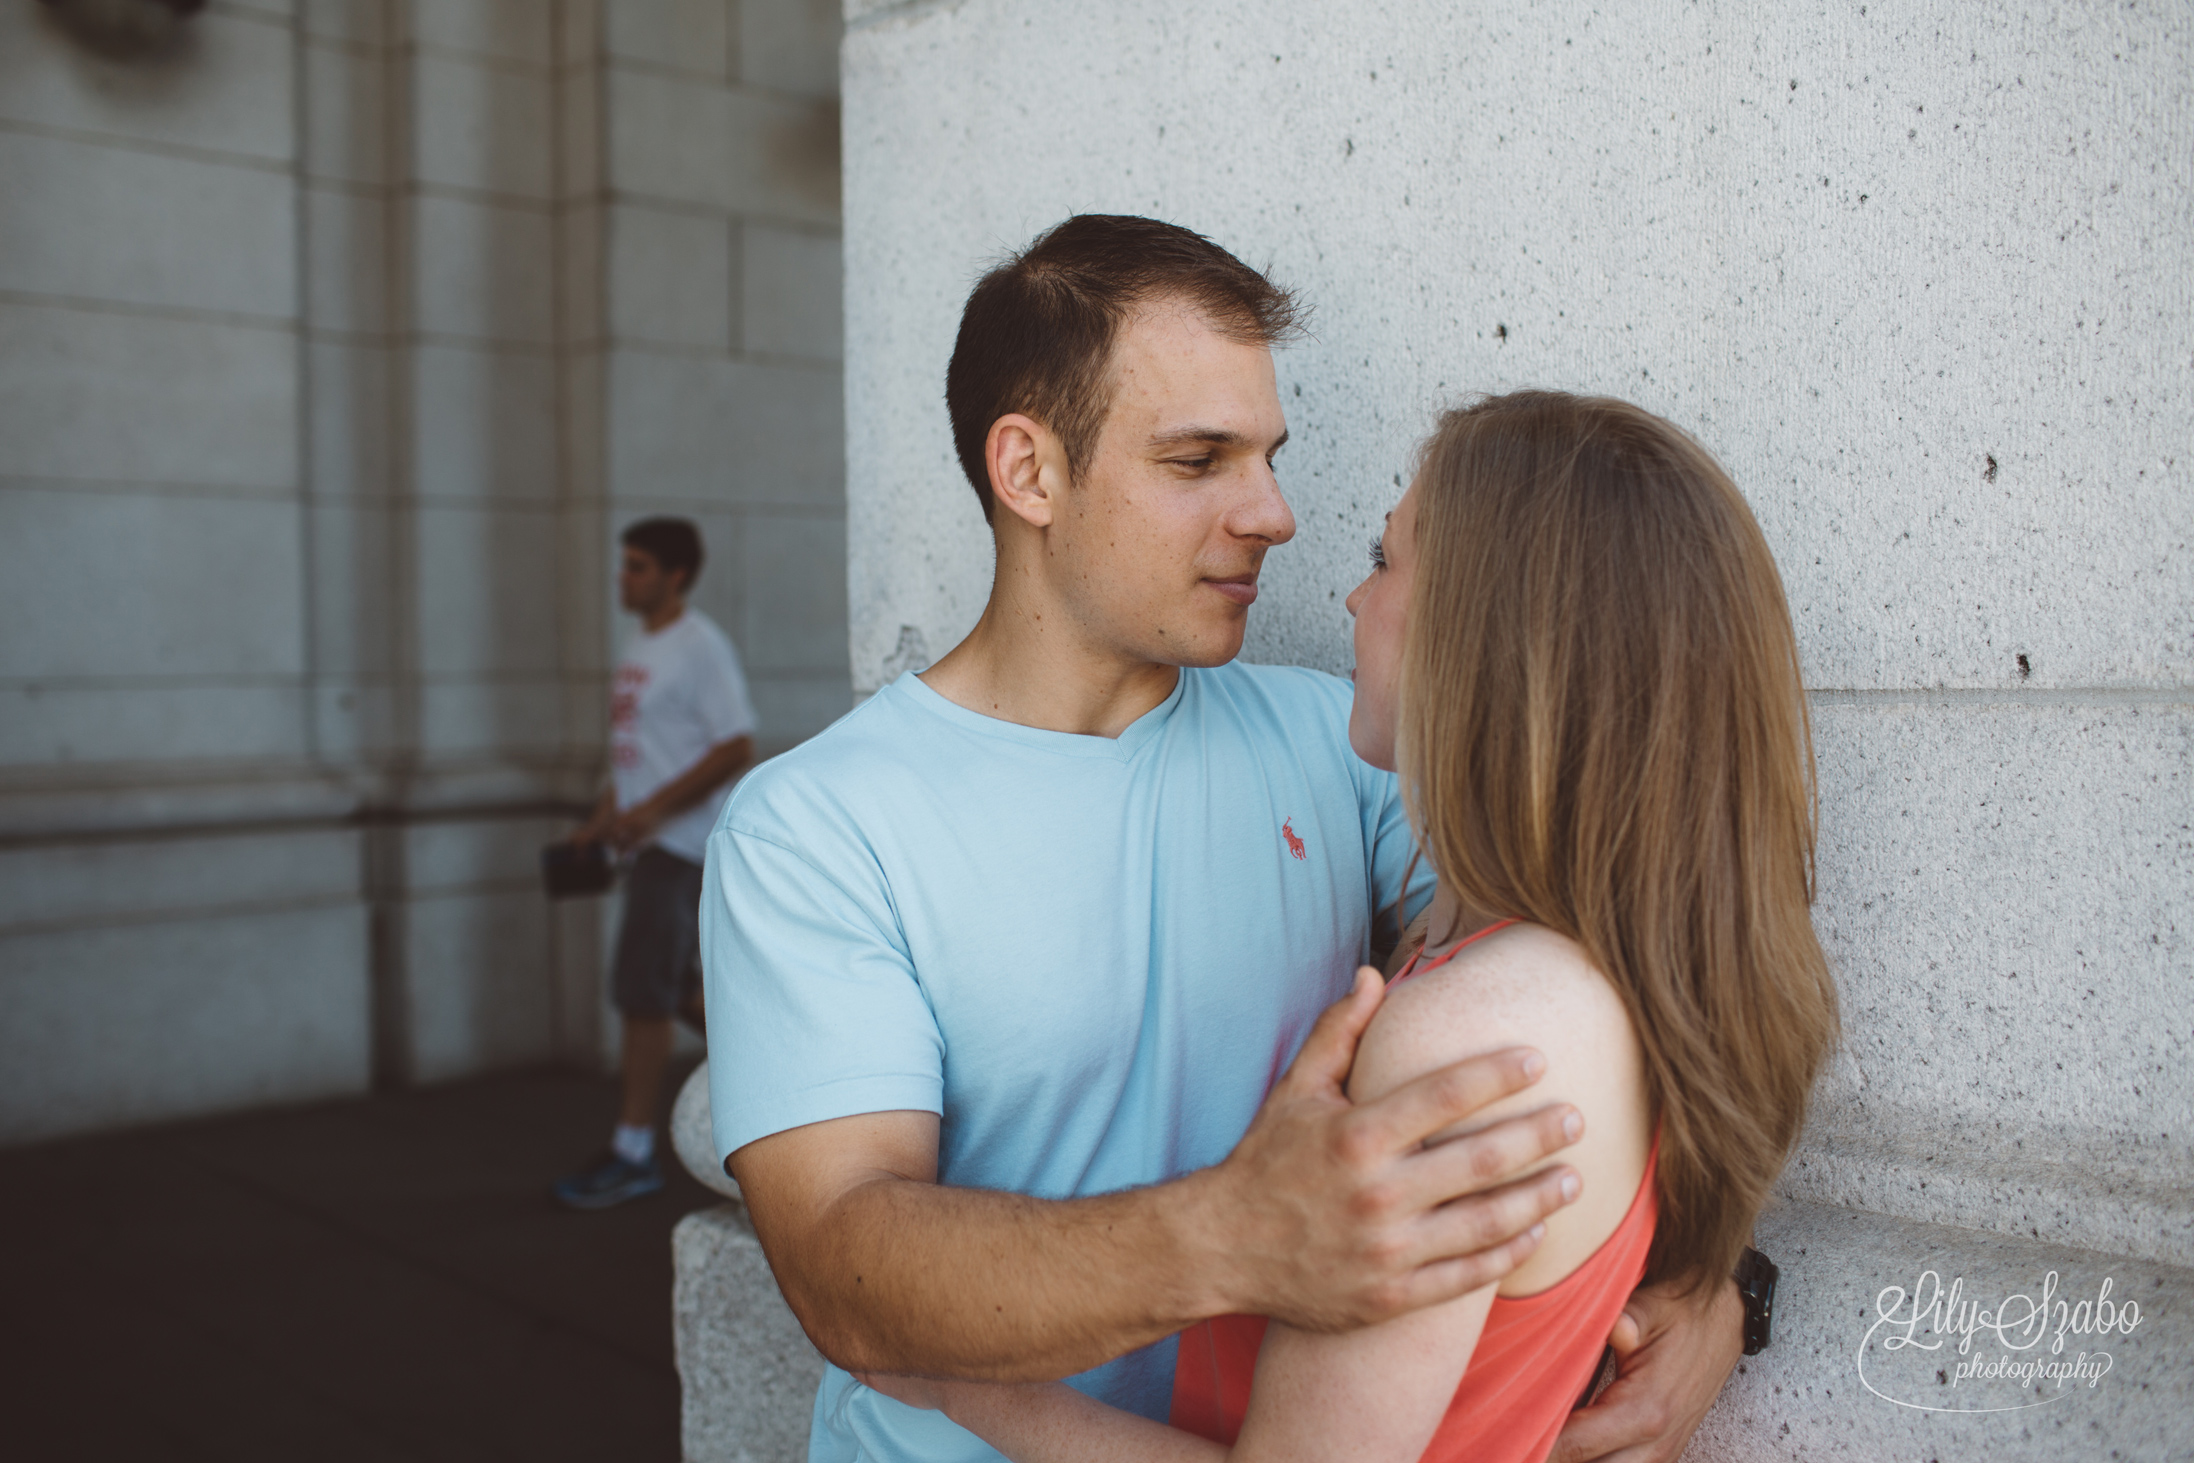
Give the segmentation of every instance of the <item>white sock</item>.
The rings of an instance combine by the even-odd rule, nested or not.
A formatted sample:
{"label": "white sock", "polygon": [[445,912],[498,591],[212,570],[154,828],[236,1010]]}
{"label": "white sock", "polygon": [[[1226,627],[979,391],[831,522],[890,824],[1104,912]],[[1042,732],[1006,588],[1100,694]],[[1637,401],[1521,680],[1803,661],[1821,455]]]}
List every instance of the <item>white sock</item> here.
{"label": "white sock", "polygon": [[627,1162],[637,1165],[644,1165],[651,1159],[655,1141],[655,1132],[651,1126],[639,1126],[620,1123],[615,1129],[610,1146],[613,1153]]}

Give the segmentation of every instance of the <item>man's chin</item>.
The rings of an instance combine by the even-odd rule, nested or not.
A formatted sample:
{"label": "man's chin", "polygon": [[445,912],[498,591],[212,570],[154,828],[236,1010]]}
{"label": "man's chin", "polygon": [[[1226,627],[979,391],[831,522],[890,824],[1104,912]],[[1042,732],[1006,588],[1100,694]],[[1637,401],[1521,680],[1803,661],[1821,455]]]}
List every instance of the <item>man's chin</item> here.
{"label": "man's chin", "polygon": [[1186,668],[1209,668],[1224,665],[1239,657],[1244,641],[1243,624],[1237,623],[1229,632],[1215,633],[1199,638],[1191,645],[1173,647],[1171,653],[1164,657],[1165,662]]}

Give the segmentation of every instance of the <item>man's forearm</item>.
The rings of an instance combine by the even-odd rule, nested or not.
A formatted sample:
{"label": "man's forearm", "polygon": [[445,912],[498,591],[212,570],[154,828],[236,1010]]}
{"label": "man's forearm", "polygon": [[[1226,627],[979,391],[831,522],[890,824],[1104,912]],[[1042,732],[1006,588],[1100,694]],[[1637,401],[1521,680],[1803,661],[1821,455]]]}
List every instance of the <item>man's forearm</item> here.
{"label": "man's forearm", "polygon": [[657,821],[666,820],[687,810],[743,771],[752,760],[752,738],[740,737],[714,747],[692,766],[649,796],[645,803]]}
{"label": "man's forearm", "polygon": [[603,789],[587,819],[574,834],[574,841],[587,842],[604,837],[615,818],[617,810],[615,789],[613,784]]}
{"label": "man's forearm", "polygon": [[1048,1381],[1076,1374],[1228,1308],[1214,1284],[1225,1271],[1216,1247],[1203,1241],[1204,1190],[1216,1181],[1208,1171],[1160,1186],[1058,1202],[901,1179],[880,1179],[846,1193],[790,1256],[758,1212],[757,1228],[795,1312],[823,1354],[849,1369],[996,1381]]}
{"label": "man's forearm", "polygon": [[1213,1315],[1248,1311],[1312,1330],[1348,1330],[1465,1294],[1505,1276],[1542,1238],[1544,1217],[1574,1197],[1572,1169],[1534,1167],[1580,1136],[1579,1115],[1560,1102],[1427,1148],[1425,1140],[1537,1079],[1545,1060],[1526,1048],[1503,1049],[1424,1075],[1372,1103],[1352,1104],[1339,1087],[1383,988],[1367,968],[1349,997],[1324,1013],[1234,1149],[1222,1163],[1157,1186],[1064,1201],[937,1185],[940,1117],[915,1108],[856,1114],[782,1130],[739,1146],[729,1158],[768,1258],[790,1304],[820,1351],[851,1371],[1030,1382],[1070,1376]]}

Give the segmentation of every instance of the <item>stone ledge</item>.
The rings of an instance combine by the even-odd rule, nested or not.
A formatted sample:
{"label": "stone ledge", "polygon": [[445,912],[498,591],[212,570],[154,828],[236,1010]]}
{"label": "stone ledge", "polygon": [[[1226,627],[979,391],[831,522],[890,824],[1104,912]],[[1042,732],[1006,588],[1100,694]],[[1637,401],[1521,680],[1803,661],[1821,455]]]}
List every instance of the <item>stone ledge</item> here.
{"label": "stone ledge", "polygon": [[[1849,1459],[1872,1463],[2056,1463],[2074,1459],[2162,1460],[2185,1457],[2185,1419],[2194,1385],[2194,1271],[1975,1230],[1911,1222],[1850,1209],[1792,1204],[1762,1217],[1758,1243],[1781,1267],[1773,1346],[1743,1363],[1685,1455],[1689,1463],[1763,1463],[1767,1460]],[[2009,1351],[1986,1332],[1977,1334],[1963,1359],[1954,1335],[1930,1353],[1920,1348],[1935,1337],[1924,1326],[1912,1333],[1914,1345],[1885,1353],[1881,1342],[1903,1328],[1878,1329],[1859,1363],[1886,1286],[1912,1291],[1930,1269],[1945,1286],[1962,1279],[1961,1300],[1993,1311],[2013,1296],[2039,1297],[2049,1272],[2059,1275],[2056,1297],[2074,1306],[2111,1280],[2111,1303],[2137,1302],[2141,1319],[2130,1335],[2068,1337],[2061,1357],[2050,1357],[2048,1339],[2013,1356],[2068,1363],[2101,1350],[2112,1358],[2100,1381],[2022,1389],[2015,1382],[1958,1380],[1958,1363]],[[2008,1408],[1991,1412],[1922,1410]]]}
{"label": "stone ledge", "polygon": [[805,1463],[812,1402],[824,1365],[782,1298],[742,1205],[728,1204],[690,1214],[673,1231],[674,1317],[677,1362],[682,1385],[682,1438],[685,1463]]}
{"label": "stone ledge", "polygon": [[715,1158],[708,1081],[708,1063],[705,1058],[686,1079],[673,1104],[668,1128],[676,1155],[692,1176],[703,1185],[732,1200],[743,1200],[737,1183]]}
{"label": "stone ledge", "polygon": [[[1782,1267],[1773,1347],[1742,1365],[1684,1457],[1691,1463],[1848,1459],[1860,1463],[2061,1463],[2069,1459],[2164,1460],[2184,1457],[2184,1421],[2194,1388],[2194,1272],[1982,1232],[1908,1222],[1852,1210],[1791,1204],[1761,1219],[1760,1242]],[[822,1365],[780,1296],[742,1207],[727,1205],[687,1217],[675,1233],[677,1351],[683,1388],[686,1463],[796,1463],[804,1457],[811,1401]],[[2012,1295],[2037,1296],[2051,1270],[2060,1277],[2056,1297],[2075,1305],[2110,1278],[2112,1304],[2138,1303],[2141,1319],[2131,1334],[2068,1339],[2061,1361],[2107,1350],[2111,1366],[2098,1381],[2036,1391],[2002,1381],[1954,1381],[1958,1341],[1885,1353],[1876,1330],[1863,1381],[1857,1363],[1885,1286],[1913,1287],[1927,1270],[1963,1283],[1961,1298],[1992,1309]],[[1967,1360],[2007,1349],[1976,1336]],[[2017,1356],[2049,1356],[2047,1340]],[[2014,1408],[1963,1413],[1922,1408]],[[1916,1344],[1933,1339],[1924,1327],[1913,1333]]]}

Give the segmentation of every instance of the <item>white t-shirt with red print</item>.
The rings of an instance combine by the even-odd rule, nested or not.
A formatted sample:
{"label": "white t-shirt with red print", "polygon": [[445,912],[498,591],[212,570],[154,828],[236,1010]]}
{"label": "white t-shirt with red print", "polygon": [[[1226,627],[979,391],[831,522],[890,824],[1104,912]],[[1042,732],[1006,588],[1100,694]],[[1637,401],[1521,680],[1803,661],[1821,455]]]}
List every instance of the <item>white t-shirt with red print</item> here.
{"label": "white t-shirt with red print", "polygon": [[[627,644],[615,670],[611,703],[611,768],[618,809],[628,810],[695,765],[713,746],[755,730],[755,715],[737,653],[719,626],[691,607],[659,631],[637,633]],[[694,863],[703,863],[706,842],[730,789],[729,783],[659,826],[653,844]]]}

